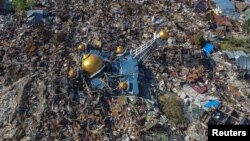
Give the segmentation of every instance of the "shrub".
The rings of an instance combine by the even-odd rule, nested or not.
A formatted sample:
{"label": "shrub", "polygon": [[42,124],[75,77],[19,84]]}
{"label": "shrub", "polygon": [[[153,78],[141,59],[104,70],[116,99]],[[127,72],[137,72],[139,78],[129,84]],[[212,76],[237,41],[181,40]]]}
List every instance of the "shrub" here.
{"label": "shrub", "polygon": [[158,97],[159,102],[162,110],[165,114],[169,120],[171,122],[169,123],[178,124],[183,124],[185,121],[184,115],[181,102],[176,96],[168,96],[162,95]]}
{"label": "shrub", "polygon": [[34,0],[13,0],[12,2],[14,10],[14,11],[19,12],[24,11],[28,9],[30,9],[30,7],[31,7],[35,4]]}
{"label": "shrub", "polygon": [[204,37],[199,35],[194,35],[194,39],[195,45],[201,48],[202,48],[206,41]]}

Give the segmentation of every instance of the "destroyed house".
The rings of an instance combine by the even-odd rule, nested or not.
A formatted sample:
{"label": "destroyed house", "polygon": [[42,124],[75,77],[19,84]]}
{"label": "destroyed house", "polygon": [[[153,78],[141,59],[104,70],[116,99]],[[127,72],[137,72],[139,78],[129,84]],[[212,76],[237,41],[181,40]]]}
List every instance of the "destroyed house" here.
{"label": "destroyed house", "polygon": [[207,125],[238,125],[249,124],[249,120],[247,116],[247,115],[232,108],[224,105],[221,106],[214,110],[209,111],[205,111],[202,115],[200,119],[204,127],[207,127]]}
{"label": "destroyed house", "polygon": [[196,4],[195,4],[194,8],[194,12],[198,13],[202,13],[206,12],[209,8],[208,3],[207,1],[202,0],[200,1]]}

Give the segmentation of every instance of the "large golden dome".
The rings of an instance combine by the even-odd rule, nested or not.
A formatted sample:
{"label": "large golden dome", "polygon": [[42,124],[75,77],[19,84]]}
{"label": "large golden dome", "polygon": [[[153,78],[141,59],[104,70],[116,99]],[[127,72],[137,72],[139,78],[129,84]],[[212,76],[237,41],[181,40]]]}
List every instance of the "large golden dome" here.
{"label": "large golden dome", "polygon": [[164,40],[168,40],[169,36],[168,30],[164,30],[164,29],[160,31],[159,34],[160,38]]}
{"label": "large golden dome", "polygon": [[91,77],[92,77],[99,73],[104,67],[104,63],[102,59],[98,56],[93,54],[90,54],[86,55],[86,53],[83,57],[83,59],[81,65],[81,69]]}

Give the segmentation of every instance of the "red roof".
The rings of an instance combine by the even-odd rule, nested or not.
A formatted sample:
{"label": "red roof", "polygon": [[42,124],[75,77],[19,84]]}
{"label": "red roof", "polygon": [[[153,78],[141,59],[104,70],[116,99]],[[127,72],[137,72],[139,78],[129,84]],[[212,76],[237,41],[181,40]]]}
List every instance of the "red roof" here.
{"label": "red roof", "polygon": [[202,94],[206,92],[207,90],[207,88],[205,87],[200,86],[196,84],[191,84],[191,86],[194,90],[200,94]]}
{"label": "red roof", "polygon": [[213,33],[219,37],[221,37],[225,36],[225,31],[221,30],[217,30]]}
{"label": "red roof", "polygon": [[228,20],[228,18],[217,15],[215,15],[214,18],[215,22],[217,26],[233,26],[231,22]]}

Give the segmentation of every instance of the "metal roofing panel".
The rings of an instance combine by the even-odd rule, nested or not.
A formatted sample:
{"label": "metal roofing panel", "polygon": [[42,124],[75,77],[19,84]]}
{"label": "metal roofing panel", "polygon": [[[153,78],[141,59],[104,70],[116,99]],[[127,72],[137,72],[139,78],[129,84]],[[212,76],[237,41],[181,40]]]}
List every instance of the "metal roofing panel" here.
{"label": "metal roofing panel", "polygon": [[215,2],[218,8],[219,7],[221,9],[222,13],[222,15],[227,16],[233,17],[235,18],[239,18],[240,15],[239,14],[236,10],[235,6],[233,5],[232,1],[228,0],[215,0]]}
{"label": "metal roofing panel", "polygon": [[138,78],[139,72],[138,64],[137,60],[131,57],[132,56],[126,56],[128,57],[127,59],[123,59],[119,62],[120,64],[120,72],[124,77],[123,76],[123,81],[126,81],[130,83],[131,85],[132,83],[132,90],[133,94],[137,95],[138,94],[139,94]]}
{"label": "metal roofing panel", "polygon": [[240,56],[236,61],[237,66],[242,69],[246,70],[250,70],[250,56],[246,57],[247,56]]}
{"label": "metal roofing panel", "polygon": [[235,8],[233,4],[230,0],[215,0],[216,4],[220,9],[221,7],[221,10],[228,9],[235,9]]}
{"label": "metal roofing panel", "polygon": [[240,57],[241,56],[247,56],[247,54],[243,51],[225,51],[226,54],[229,59],[236,59]]}

